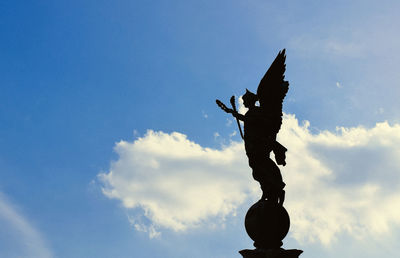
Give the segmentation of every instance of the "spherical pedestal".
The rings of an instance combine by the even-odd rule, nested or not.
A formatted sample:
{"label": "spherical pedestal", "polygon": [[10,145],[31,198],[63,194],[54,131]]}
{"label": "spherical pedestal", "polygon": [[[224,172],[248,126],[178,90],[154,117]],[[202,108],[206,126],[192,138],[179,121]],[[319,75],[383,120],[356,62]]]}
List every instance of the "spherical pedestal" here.
{"label": "spherical pedestal", "polygon": [[260,200],[251,207],[248,211],[245,218],[245,225],[246,231],[252,240],[254,240],[254,245],[256,248],[269,249],[279,249],[282,245],[282,241],[287,234],[289,230],[290,222],[289,216],[287,212],[284,207],[276,203],[265,200]]}

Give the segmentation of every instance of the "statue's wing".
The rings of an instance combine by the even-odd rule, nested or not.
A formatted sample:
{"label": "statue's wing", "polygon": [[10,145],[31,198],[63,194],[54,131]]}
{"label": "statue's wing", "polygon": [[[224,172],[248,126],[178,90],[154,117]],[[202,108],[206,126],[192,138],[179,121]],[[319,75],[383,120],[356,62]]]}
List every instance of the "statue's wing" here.
{"label": "statue's wing", "polygon": [[285,61],[286,57],[285,53],[285,49],[281,50],[273,62],[260,82],[257,90],[257,94],[259,99],[260,105],[266,112],[272,115],[282,115],[282,106],[283,100],[288,90],[289,84],[287,81],[284,81],[284,75],[286,68]]}

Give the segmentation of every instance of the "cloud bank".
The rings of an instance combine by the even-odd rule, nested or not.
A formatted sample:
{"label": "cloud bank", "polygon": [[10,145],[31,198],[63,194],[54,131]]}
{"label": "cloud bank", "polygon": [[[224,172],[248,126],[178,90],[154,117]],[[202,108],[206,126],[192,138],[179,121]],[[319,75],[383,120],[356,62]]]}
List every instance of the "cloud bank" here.
{"label": "cloud bank", "polygon": [[116,144],[115,149],[119,156],[118,160],[112,163],[109,173],[100,175],[100,179],[105,185],[103,191],[106,196],[122,200],[123,207],[130,208],[141,207],[144,211],[146,217],[156,225],[179,231],[200,225],[204,220],[216,216],[222,218],[235,212],[236,207],[242,203],[252,191],[247,184],[242,183],[251,181],[249,170],[246,166],[246,157],[241,143],[233,142],[219,150],[204,148],[188,139],[185,135],[176,132],[169,134],[149,130],[145,136],[131,143],[122,141]]}
{"label": "cloud bank", "polygon": [[[335,132],[323,131],[312,133],[308,122],[300,124],[294,115],[285,115],[282,128],[279,134],[279,141],[289,149],[287,156],[287,166],[281,168],[286,186],[287,197],[285,204],[291,217],[291,236],[301,242],[318,242],[328,245],[344,233],[356,238],[373,237],[391,233],[393,227],[398,227],[400,223],[400,172],[400,165],[396,163],[400,155],[400,125],[390,125],[384,121],[369,129],[361,127],[351,128],[337,128]],[[248,199],[256,200],[261,194],[256,182],[252,180],[242,142],[233,141],[219,149],[205,148],[191,141],[183,134],[176,132],[170,134],[148,130],[147,134],[131,142],[121,141],[116,144],[115,150],[120,158],[112,163],[108,172],[99,174],[103,192],[107,197],[120,200],[126,209],[142,209],[143,218],[130,218],[131,223],[139,230],[148,232],[150,236],[158,236],[162,228],[183,231],[213,222],[217,224],[229,215],[235,215],[236,209]]]}

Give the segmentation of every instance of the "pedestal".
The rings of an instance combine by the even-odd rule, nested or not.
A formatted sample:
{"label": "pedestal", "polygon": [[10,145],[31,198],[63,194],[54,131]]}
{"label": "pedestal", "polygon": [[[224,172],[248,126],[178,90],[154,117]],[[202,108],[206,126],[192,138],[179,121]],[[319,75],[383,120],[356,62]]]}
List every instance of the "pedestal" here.
{"label": "pedestal", "polygon": [[303,251],[302,250],[292,249],[287,250],[281,249],[273,249],[269,250],[261,249],[257,249],[253,250],[245,249],[238,252],[244,257],[242,258],[298,258]]}

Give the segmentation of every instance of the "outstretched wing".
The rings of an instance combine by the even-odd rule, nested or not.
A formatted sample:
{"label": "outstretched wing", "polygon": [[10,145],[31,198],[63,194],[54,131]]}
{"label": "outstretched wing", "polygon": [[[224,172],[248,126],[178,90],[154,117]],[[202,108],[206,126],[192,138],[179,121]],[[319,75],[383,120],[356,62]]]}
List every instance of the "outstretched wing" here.
{"label": "outstretched wing", "polygon": [[261,80],[257,90],[257,95],[259,99],[260,105],[267,114],[272,115],[278,115],[282,116],[282,106],[283,100],[288,90],[289,84],[288,82],[284,80],[284,75],[286,68],[285,61],[286,57],[285,53],[285,49],[281,50],[277,56],[264,76]]}

